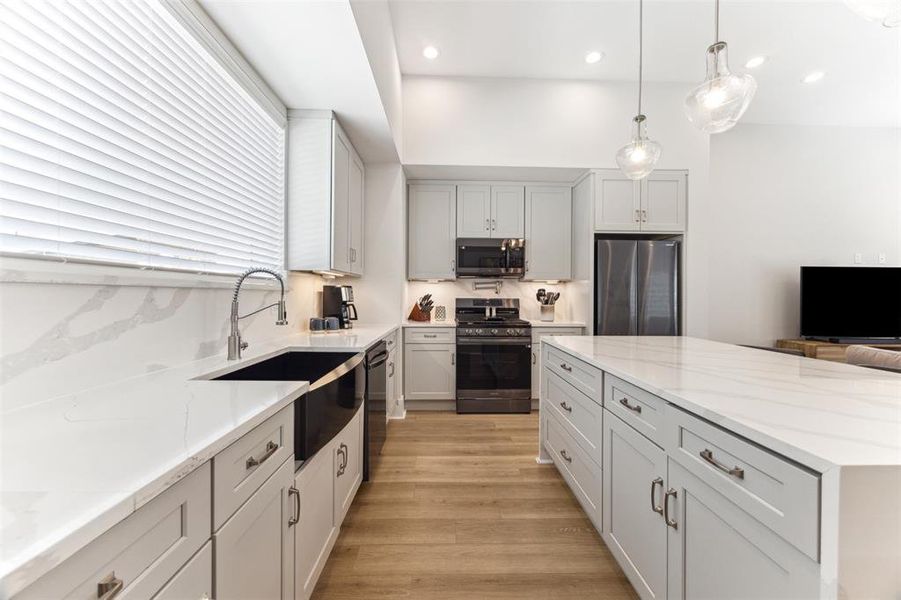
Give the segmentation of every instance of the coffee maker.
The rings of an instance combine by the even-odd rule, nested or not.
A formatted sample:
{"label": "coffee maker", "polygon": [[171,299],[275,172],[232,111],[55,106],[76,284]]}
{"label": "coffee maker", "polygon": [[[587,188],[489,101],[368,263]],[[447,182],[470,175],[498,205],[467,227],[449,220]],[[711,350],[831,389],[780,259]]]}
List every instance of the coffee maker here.
{"label": "coffee maker", "polygon": [[337,317],[339,321],[339,328],[346,329],[352,328],[352,321],[357,320],[357,312],[354,304],[353,291],[352,287],[348,285],[339,286],[323,285],[322,310],[323,318],[333,317]]}

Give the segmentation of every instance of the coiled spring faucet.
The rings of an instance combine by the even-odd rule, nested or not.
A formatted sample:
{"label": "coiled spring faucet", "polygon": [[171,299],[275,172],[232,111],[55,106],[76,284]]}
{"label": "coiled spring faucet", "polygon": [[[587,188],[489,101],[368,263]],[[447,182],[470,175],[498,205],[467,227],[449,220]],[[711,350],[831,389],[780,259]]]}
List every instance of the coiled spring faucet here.
{"label": "coiled spring faucet", "polygon": [[[241,274],[235,284],[230,315],[230,333],[228,337],[228,360],[236,360],[241,358],[242,350],[247,349],[248,343],[242,340],[238,324],[240,320],[270,308],[277,307],[277,316],[276,325],[284,326],[288,324],[286,312],[284,281],[281,275],[274,270],[262,267],[256,267],[248,269]],[[245,315],[239,316],[239,294],[243,283],[246,278],[254,273],[264,273],[272,276],[277,279],[280,284],[281,289],[279,301],[261,308]]]}

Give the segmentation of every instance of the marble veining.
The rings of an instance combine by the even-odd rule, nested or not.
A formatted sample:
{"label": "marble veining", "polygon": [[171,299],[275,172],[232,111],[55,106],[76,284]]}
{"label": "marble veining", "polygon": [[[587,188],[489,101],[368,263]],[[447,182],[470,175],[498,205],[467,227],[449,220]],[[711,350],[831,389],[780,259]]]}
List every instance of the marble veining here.
{"label": "marble veining", "polygon": [[0,415],[0,598],[16,593],[100,535],[305,392],[308,382],[250,381],[209,381],[214,377],[286,351],[328,351],[361,352],[396,329],[396,325],[362,327],[325,335],[296,334],[250,347],[241,361],[228,361],[223,354],[37,402],[4,397]]}
{"label": "marble veining", "polygon": [[837,467],[888,465],[901,466],[901,375],[850,365],[781,354],[689,337],[567,336],[548,338],[543,341],[661,397],[680,407],[820,472]]}

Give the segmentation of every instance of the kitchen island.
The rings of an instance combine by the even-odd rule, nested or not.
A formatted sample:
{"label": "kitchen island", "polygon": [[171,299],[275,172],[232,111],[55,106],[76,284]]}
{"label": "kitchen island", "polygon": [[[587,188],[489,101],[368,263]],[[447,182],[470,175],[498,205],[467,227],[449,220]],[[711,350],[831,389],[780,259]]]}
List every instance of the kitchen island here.
{"label": "kitchen island", "polygon": [[550,337],[542,342],[540,461],[554,461],[641,597],[895,598],[901,587],[901,375],[685,337],[579,337]]}

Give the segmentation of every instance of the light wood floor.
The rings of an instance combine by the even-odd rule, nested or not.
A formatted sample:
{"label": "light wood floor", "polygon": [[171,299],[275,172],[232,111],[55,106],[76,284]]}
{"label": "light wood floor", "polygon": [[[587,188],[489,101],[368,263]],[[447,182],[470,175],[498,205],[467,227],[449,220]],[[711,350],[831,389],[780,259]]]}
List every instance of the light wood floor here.
{"label": "light wood floor", "polygon": [[553,465],[536,465],[538,417],[533,415],[467,415],[421,412],[407,414],[406,420],[391,422],[382,460],[370,483],[363,484],[347,516],[338,540],[313,596],[314,600],[378,599],[450,600],[455,599],[528,600],[629,599],[638,598]]}

